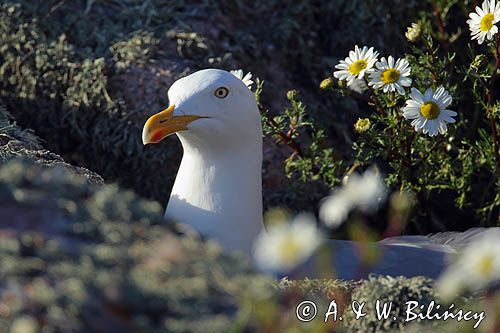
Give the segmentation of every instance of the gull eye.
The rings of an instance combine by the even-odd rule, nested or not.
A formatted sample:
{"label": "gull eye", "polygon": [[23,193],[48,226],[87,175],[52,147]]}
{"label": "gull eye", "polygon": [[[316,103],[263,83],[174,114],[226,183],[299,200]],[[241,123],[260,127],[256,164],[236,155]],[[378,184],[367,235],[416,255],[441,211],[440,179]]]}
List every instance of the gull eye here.
{"label": "gull eye", "polygon": [[214,91],[214,95],[218,98],[223,99],[227,97],[229,93],[229,90],[227,88],[223,87],[219,87]]}

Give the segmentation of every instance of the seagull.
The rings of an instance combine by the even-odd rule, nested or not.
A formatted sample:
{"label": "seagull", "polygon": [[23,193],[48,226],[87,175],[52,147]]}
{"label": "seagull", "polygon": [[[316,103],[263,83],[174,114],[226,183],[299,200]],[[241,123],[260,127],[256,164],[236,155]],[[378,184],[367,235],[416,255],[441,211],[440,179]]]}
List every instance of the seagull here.
{"label": "seagull", "polygon": [[[144,125],[142,136],[144,145],[157,143],[172,134],[176,134],[182,145],[184,153],[166,209],[165,216],[168,220],[179,221],[206,237],[217,240],[226,251],[240,251],[251,261],[254,241],[264,228],[262,210],[262,130],[260,113],[254,95],[248,86],[249,77],[242,78],[242,73],[233,73],[217,69],[204,69],[177,80],[168,91],[169,107],[149,118]],[[329,240],[336,278],[349,279],[362,278],[371,273],[405,277],[422,276],[437,277],[446,265],[449,255],[456,253],[467,244],[482,235],[487,229],[475,228],[463,233],[452,232],[423,236],[405,236],[389,238],[373,244],[381,254],[380,260],[371,267],[362,266],[358,257],[359,242],[339,240]],[[285,275],[295,278],[317,278],[314,255],[302,265]]]}
{"label": "seagull", "polygon": [[218,241],[224,249],[232,251],[238,250],[248,255],[252,252],[253,241],[262,230],[263,226],[262,205],[262,131],[260,114],[252,91],[236,76],[226,71],[214,69],[206,69],[177,80],[168,91],[170,106],[165,110],[152,116],[146,121],[142,135],[143,144],[156,143],[175,132],[181,142],[184,152],[167,207],[165,215],[169,220],[180,221],[204,236]]}

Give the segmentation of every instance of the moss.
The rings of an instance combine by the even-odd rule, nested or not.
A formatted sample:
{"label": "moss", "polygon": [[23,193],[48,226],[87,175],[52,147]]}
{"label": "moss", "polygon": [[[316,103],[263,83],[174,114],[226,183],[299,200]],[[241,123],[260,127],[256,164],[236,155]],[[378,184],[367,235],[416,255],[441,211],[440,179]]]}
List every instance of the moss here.
{"label": "moss", "polygon": [[155,37],[153,33],[141,31],[139,31],[132,34],[132,36],[116,43],[111,46],[111,51],[113,55],[113,60],[117,69],[122,69],[130,67],[133,64],[138,64],[142,65],[151,62],[160,42],[158,38]]}
{"label": "moss", "polygon": [[33,324],[34,318],[42,330],[48,332],[71,331],[75,332],[108,331],[135,332],[139,331],[182,332],[226,331],[232,324],[231,319],[237,309],[237,296],[257,280],[269,281],[252,273],[243,261],[237,257],[222,255],[219,247],[212,243],[202,243],[193,238],[181,237],[172,226],[164,223],[162,208],[158,203],[139,199],[133,192],[121,190],[115,186],[102,186],[89,183],[85,178],[58,167],[48,168],[26,160],[15,160],[7,163],[0,170],[0,257],[0,303],[9,315],[0,316],[0,327],[18,328]]}
{"label": "moss", "polygon": [[[352,299],[360,302],[367,302],[363,310],[368,314],[361,319],[355,321],[352,311],[347,312],[345,319],[348,323],[348,332],[373,332],[394,330],[399,331],[405,331],[405,318],[406,302],[412,301],[416,301],[421,305],[425,306],[429,305],[431,301],[438,299],[433,287],[433,280],[425,277],[406,278],[402,277],[378,276],[370,276],[368,280],[364,281],[352,294]],[[377,320],[376,300],[380,300],[381,304],[392,302],[392,306],[388,320]],[[391,319],[396,317],[396,321]],[[420,319],[416,320],[420,323]]]}
{"label": "moss", "polygon": [[[61,26],[55,25],[54,30],[61,29],[59,35],[54,35],[54,31],[46,31],[47,25],[40,25],[38,19],[32,17],[36,6],[5,3],[0,7],[0,32],[4,41],[0,56],[3,64],[0,73],[5,80],[0,80],[0,95],[19,121],[25,127],[35,128],[38,134],[44,138],[51,150],[61,153],[66,160],[97,170],[107,178],[115,181],[121,172],[120,181],[137,189],[144,188],[140,193],[163,198],[168,197],[169,185],[158,186],[157,178],[151,179],[147,175],[164,177],[168,182],[173,180],[173,172],[157,167],[167,161],[178,161],[172,156],[179,152],[174,148],[168,151],[144,152],[140,140],[140,130],[147,115],[143,109],[129,110],[121,96],[113,98],[110,94],[108,73],[110,68],[105,59],[101,57],[84,57],[87,52],[84,48],[76,50],[62,31]],[[118,65],[130,60],[124,53],[127,47],[117,42],[113,48]],[[151,107],[150,114],[158,110],[158,107]]]}
{"label": "moss", "polygon": [[308,296],[321,297],[325,299],[332,299],[332,295],[341,295],[342,297],[346,297],[356,285],[356,284],[351,281],[347,281],[330,279],[315,279],[291,280],[285,278],[278,283],[278,290],[282,293],[297,293],[303,296]]}

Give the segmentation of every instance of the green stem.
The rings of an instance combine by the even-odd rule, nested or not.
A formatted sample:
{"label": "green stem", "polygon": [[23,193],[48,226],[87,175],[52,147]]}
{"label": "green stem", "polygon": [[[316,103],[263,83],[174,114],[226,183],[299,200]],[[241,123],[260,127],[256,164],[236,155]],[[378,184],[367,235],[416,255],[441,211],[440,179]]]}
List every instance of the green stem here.
{"label": "green stem", "polygon": [[436,71],[437,66],[436,62],[435,53],[428,41],[427,38],[424,38],[424,43],[431,57],[431,68],[429,68],[425,67],[431,72],[433,79],[433,81],[436,83],[438,80],[439,76],[437,72]]}
{"label": "green stem", "polygon": [[434,14],[438,22],[438,27],[440,32],[443,37],[446,34],[444,22],[442,19],[440,10],[436,4],[436,2],[434,1],[432,1],[432,5]]}
{"label": "green stem", "polygon": [[[273,129],[273,134],[279,136],[281,142],[286,145],[290,147],[294,152],[294,153],[299,155],[301,157],[305,157],[301,148],[294,139],[285,133],[281,132],[278,125],[271,116],[267,116],[266,119],[267,124]],[[269,110],[266,109],[262,107],[260,107],[260,111],[262,115],[263,114],[269,115]]]}
{"label": "green stem", "polygon": [[363,78],[366,85],[370,91],[370,92],[372,96],[371,101],[375,106],[376,108],[384,118],[388,116],[387,115],[384,109],[380,103],[376,95],[376,93],[373,87],[369,85],[368,78],[367,80],[366,76]]}
{"label": "green stem", "polygon": [[[495,57],[495,64],[490,82],[487,96],[487,100],[489,108],[493,108],[494,96],[493,92],[495,83],[497,77],[497,73],[500,68],[500,38],[497,34],[495,41],[495,49],[494,53]],[[498,135],[498,131],[496,121],[492,115],[490,118],[490,122],[492,133],[494,152],[496,163],[496,170],[497,174],[500,174],[500,151]],[[487,110],[490,112],[492,110]]]}

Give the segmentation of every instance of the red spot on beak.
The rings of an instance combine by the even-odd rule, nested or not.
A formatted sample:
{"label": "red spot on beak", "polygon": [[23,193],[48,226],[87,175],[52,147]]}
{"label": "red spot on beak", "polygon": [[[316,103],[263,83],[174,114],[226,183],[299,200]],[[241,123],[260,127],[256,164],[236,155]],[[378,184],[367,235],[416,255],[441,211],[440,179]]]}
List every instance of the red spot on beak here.
{"label": "red spot on beak", "polygon": [[156,143],[157,142],[159,142],[164,136],[165,132],[160,130],[156,132],[155,132],[152,137],[151,140]]}

